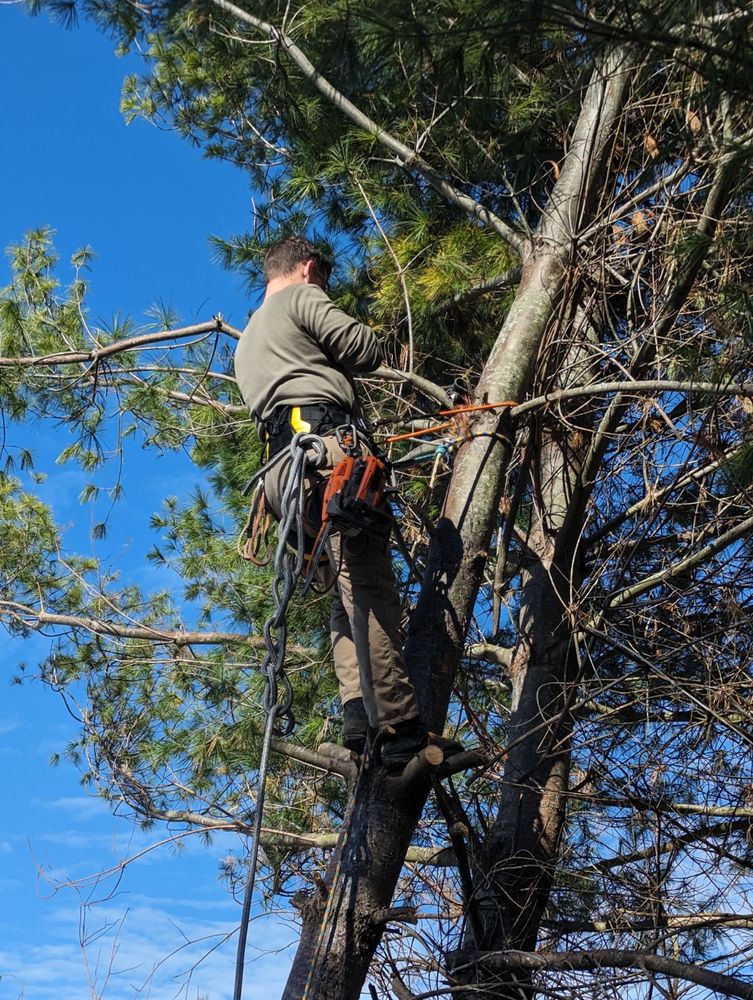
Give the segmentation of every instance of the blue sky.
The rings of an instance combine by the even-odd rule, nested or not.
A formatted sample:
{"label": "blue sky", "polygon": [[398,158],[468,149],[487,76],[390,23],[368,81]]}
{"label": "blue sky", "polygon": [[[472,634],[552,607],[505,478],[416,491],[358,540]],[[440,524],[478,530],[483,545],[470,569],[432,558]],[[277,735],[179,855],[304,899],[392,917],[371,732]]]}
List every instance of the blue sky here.
{"label": "blue sky", "polygon": [[[121,880],[79,889],[54,887],[96,873],[160,840],[164,831],[138,832],[81,788],[75,768],[65,762],[52,769],[47,761],[75,735],[75,725],[58,698],[34,683],[11,685],[20,658],[31,664],[48,648],[44,639],[10,644],[2,635],[3,697],[0,703],[0,809],[0,889],[4,903],[0,924],[0,1000],[59,1000],[192,997],[219,1000],[231,997],[235,940],[221,943],[237,922],[239,910],[218,878],[219,859],[236,845],[229,837],[207,848],[190,838],[180,854],[166,846],[128,867]],[[240,280],[212,262],[208,235],[237,233],[250,224],[251,193],[242,174],[230,165],[203,160],[197,149],[140,121],[126,127],[118,109],[121,80],[135,63],[116,59],[109,41],[85,25],[70,33],[42,18],[31,19],[18,4],[0,3],[0,119],[2,123],[0,242],[5,249],[31,228],[53,226],[62,261],[83,244],[95,249],[90,302],[93,321],[106,323],[112,316],[130,314],[138,323],[155,300],[170,304],[185,322],[207,318],[219,311],[236,326],[243,326],[249,303]],[[189,493],[197,478],[184,455],[161,458],[159,467],[140,457],[124,473],[129,515],[95,550],[103,558],[148,583],[141,553],[149,546],[148,519],[166,493]],[[66,543],[79,551],[90,550],[91,512],[76,501],[85,477],[75,469],[51,465],[62,444],[51,426],[26,429],[38,467],[50,473],[41,491],[66,527]],[[247,995],[262,998],[278,995],[289,962],[274,953],[294,940],[295,931],[276,918],[254,923],[251,942],[263,940],[270,953],[248,968]],[[0,287],[9,279],[5,256],[0,263]],[[205,952],[209,955],[190,976],[186,971]]]}

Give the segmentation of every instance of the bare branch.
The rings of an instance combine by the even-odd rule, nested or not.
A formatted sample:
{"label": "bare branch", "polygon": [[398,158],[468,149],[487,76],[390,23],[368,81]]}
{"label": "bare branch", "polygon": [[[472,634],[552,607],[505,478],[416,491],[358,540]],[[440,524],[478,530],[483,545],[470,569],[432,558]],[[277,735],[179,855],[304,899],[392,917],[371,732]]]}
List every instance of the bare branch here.
{"label": "bare branch", "polygon": [[251,419],[248,407],[243,404],[229,404],[204,396],[198,396],[194,393],[190,394],[185,393],[175,390],[170,390],[165,393],[167,398],[172,399],[178,402],[189,405],[207,406],[231,417],[238,417]]}
{"label": "bare branch", "polygon": [[677,380],[655,379],[657,380],[614,381],[571,387],[554,391],[525,401],[510,410],[510,416],[516,418],[530,411],[552,404],[578,398],[588,397],[611,393],[621,393],[627,396],[632,393],[661,393],[668,392],[710,394],[717,396],[732,396],[753,397],[753,383],[721,383],[697,382],[686,380]]}
{"label": "bare branch", "polygon": [[686,846],[719,837],[725,839],[733,832],[745,832],[751,824],[747,818],[732,822],[727,821],[713,824],[705,824],[694,829],[672,837],[667,837],[658,846],[654,844],[645,849],[601,860],[575,873],[583,877],[596,872],[606,872],[610,870],[643,861],[656,856],[676,852]]}
{"label": "bare branch", "polygon": [[[234,643],[248,645],[256,649],[264,648],[263,636],[232,632],[167,630],[147,625],[122,625],[99,619],[63,614],[50,613],[8,600],[0,600],[0,612],[29,628],[39,629],[47,625],[52,625],[85,630],[97,635],[108,636],[125,639],[141,639],[161,644],[169,643],[177,646],[190,645],[212,645]],[[316,655],[312,647],[288,645],[289,651],[304,656]]]}
{"label": "bare branch", "polygon": [[689,470],[664,487],[651,491],[640,500],[631,505],[609,521],[587,538],[586,544],[590,546],[605,537],[631,517],[647,508],[657,506],[671,493],[692,482],[699,482],[723,466],[727,462],[740,453],[740,448],[739,444],[726,451],[723,456],[712,461],[699,468]]}
{"label": "bare branch", "polygon": [[676,577],[700,566],[716,554],[753,531],[753,516],[747,518],[712,541],[697,549],[685,558],[665,568],[626,588],[609,598],[607,604],[611,608],[615,608],[629,600],[652,589],[656,586],[670,581]]}
{"label": "bare branch", "polygon": [[239,339],[241,333],[227,324],[220,317],[186,327],[144,334],[116,341],[103,347],[97,347],[87,351],[71,351],[41,356],[0,357],[0,367],[56,366],[64,364],[87,363],[93,364],[106,358],[123,352],[145,347],[152,344],[187,338],[210,333],[226,333],[235,339]]}
{"label": "bare branch", "polygon": [[[640,338],[631,364],[631,372],[636,375],[645,371],[655,353],[655,345],[668,335],[675,323],[713,243],[722,214],[730,196],[736,168],[733,159],[724,156],[717,165],[715,175],[706,197],[703,209],[694,228],[696,239],[673,275],[672,283],[659,305],[658,312],[639,334]],[[590,444],[581,472],[583,482],[589,484],[593,482],[608,447],[611,436],[621,419],[627,404],[619,393],[610,403]]]}
{"label": "bare branch", "polygon": [[721,994],[746,1000],[753,998],[753,985],[739,979],[695,965],[674,960],[655,954],[629,950],[607,949],[595,949],[590,951],[542,952],[537,953],[514,951],[481,954],[478,961],[494,969],[523,969],[531,971],[561,970],[570,971],[592,971],[602,968],[633,968],[694,983]]}
{"label": "bare branch", "polygon": [[662,913],[660,921],[638,920],[627,914],[616,913],[605,920],[583,921],[543,921],[542,926],[558,933],[575,933],[584,932],[607,933],[644,933],[648,931],[658,931],[675,930],[679,932],[705,928],[753,929],[753,914],[726,913],[670,914]]}
{"label": "bare branch", "polygon": [[407,382],[426,395],[448,408],[452,407],[452,401],[444,389],[427,379],[412,372],[407,372],[386,367],[381,367],[368,376],[358,380],[363,381],[378,379],[390,382]]}
{"label": "bare branch", "polygon": [[440,313],[445,312],[454,307],[466,305],[483,296],[511,288],[519,282],[522,274],[522,268],[515,267],[495,277],[479,283],[442,301],[433,307],[432,311]]}

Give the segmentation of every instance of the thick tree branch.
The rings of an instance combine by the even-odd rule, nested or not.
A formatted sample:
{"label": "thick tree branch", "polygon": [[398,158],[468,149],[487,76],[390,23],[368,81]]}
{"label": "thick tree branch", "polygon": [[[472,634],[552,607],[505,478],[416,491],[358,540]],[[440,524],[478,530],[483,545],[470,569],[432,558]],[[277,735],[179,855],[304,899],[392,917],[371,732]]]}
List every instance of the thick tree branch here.
{"label": "thick tree branch", "polygon": [[69,351],[40,356],[0,357],[0,368],[5,367],[55,366],[63,364],[85,363],[94,364],[117,354],[172,340],[183,339],[213,333],[226,333],[237,340],[241,335],[239,331],[225,323],[220,317],[211,320],[185,327],[144,334],[116,341],[110,344],[85,351]]}
{"label": "thick tree branch", "polygon": [[443,406],[449,409],[454,404],[444,389],[427,379],[412,372],[407,372],[387,367],[381,367],[374,372],[358,381],[366,381],[374,379],[379,379],[390,382],[407,382],[427,396],[435,400]]}
{"label": "thick tree branch", "polygon": [[519,282],[522,274],[522,268],[515,267],[493,278],[480,282],[476,285],[455,294],[432,307],[432,312],[438,313],[445,312],[453,308],[466,305],[486,295],[509,289]]}
{"label": "thick tree branch", "polygon": [[[242,644],[258,649],[264,648],[264,640],[262,636],[231,632],[167,630],[152,626],[127,624],[123,625],[99,619],[65,614],[50,613],[8,600],[0,600],[0,614],[30,629],[39,629],[48,625],[85,630],[97,635],[128,639],[139,639],[161,644],[172,644],[177,646],[192,645]],[[313,656],[317,653],[313,648],[297,645],[288,645],[288,651],[303,656]]]}
{"label": "thick tree branch", "polygon": [[[209,832],[235,832],[249,837],[253,831],[253,824],[245,821],[239,817],[216,818],[188,810],[148,810],[149,818],[172,824],[178,823]],[[265,849],[280,848],[294,852],[302,852],[312,850],[331,850],[335,848],[339,834],[335,832],[329,833],[301,833],[262,827],[262,845]],[[425,847],[411,847],[406,858],[407,863],[443,868],[452,867],[456,864],[453,852],[449,848],[437,845]],[[122,868],[136,858],[128,858],[117,867]]]}
{"label": "thick tree branch", "polygon": [[475,643],[466,648],[465,654],[468,658],[496,664],[508,670],[512,663],[514,651],[513,647],[503,647],[488,643]]}
{"label": "thick tree branch", "polygon": [[[265,849],[274,847],[283,848],[292,852],[299,852],[311,850],[332,850],[336,848],[339,837],[339,833],[302,834],[262,827],[262,845]],[[455,867],[457,863],[453,852],[450,848],[438,846],[420,847],[410,847],[406,855],[406,863],[435,868],[448,868]]]}
{"label": "thick tree branch", "polygon": [[516,418],[530,411],[568,400],[612,393],[620,393],[624,395],[651,393],[696,393],[717,396],[734,396],[753,397],[753,383],[715,383],[678,380],[656,379],[657,380],[614,381],[564,388],[527,400],[510,409],[510,417]]}
{"label": "thick tree branch", "polygon": [[[226,333],[237,340],[242,333],[220,319],[216,319],[188,327],[145,334],[117,341],[102,347],[96,347],[86,351],[70,351],[47,355],[0,357],[0,368],[28,367],[55,367],[63,365],[84,364],[94,367],[97,362],[121,353],[175,340],[216,332]],[[444,407],[452,407],[452,401],[444,389],[433,382],[417,374],[383,366],[359,381],[379,380],[409,384]],[[248,408],[241,404],[231,404],[218,401],[210,397],[170,390],[165,394],[170,398],[180,402],[215,407],[232,416],[248,416]],[[235,377],[224,373],[214,372],[200,373],[193,369],[170,368],[170,371],[212,377],[236,385]],[[164,371],[156,366],[146,366],[135,371]],[[109,385],[106,374],[101,380],[102,385]]]}
{"label": "thick tree branch", "polygon": [[743,980],[699,966],[674,960],[655,954],[629,950],[609,949],[595,949],[590,951],[550,952],[532,952],[510,951],[479,955],[475,960],[492,969],[518,969],[530,971],[592,971],[605,968],[635,968],[647,972],[694,983],[717,993],[746,1000],[753,1000],[753,986]]}
{"label": "thick tree branch", "polygon": [[281,738],[272,738],[272,750],[289,758],[326,772],[340,775],[347,781],[353,780],[357,772],[357,768],[353,760],[341,758],[332,753],[324,752],[321,746],[317,752],[303,747]]}

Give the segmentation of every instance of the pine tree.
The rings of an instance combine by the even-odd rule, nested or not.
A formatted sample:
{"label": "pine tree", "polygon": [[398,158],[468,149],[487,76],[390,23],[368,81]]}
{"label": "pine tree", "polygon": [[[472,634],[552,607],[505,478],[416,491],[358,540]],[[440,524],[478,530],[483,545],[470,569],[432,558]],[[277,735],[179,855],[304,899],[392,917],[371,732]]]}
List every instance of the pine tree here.
{"label": "pine tree", "polygon": [[[366,386],[374,413],[400,424],[446,407],[451,386],[477,404],[510,403],[455,419],[423,466],[399,465],[408,510],[402,522],[415,567],[404,585],[411,614],[406,653],[424,714],[434,729],[457,728],[489,755],[483,771],[440,785],[423,772],[410,782],[390,779],[376,766],[348,785],[349,768],[317,750],[336,711],[319,604],[295,608],[295,638],[298,744],[280,741],[271,791],[277,831],[264,841],[272,893],[300,890],[301,940],[284,997],[357,998],[368,974],[378,994],[527,997],[539,990],[599,993],[624,986],[678,992],[681,982],[744,997],[750,915],[739,913],[749,867],[750,507],[750,180],[750,14],[736,3],[515,4],[506,2],[302,5],[212,1],[133,4],[29,3],[70,19],[80,12],[146,54],[145,76],[125,82],[124,112],[166,121],[206,150],[243,166],[264,196],[254,232],[216,241],[219,255],[256,281],[261,248],[271,234],[303,229],[326,241],[341,263],[336,297],[345,308],[367,315],[385,336],[392,367]],[[48,234],[36,232],[16,252],[14,282],[2,301],[2,401],[12,412],[64,419],[78,432],[69,458],[96,467],[104,398],[118,387],[122,412],[163,448],[192,442],[195,460],[211,471],[212,496],[201,490],[185,508],[168,501],[157,525],[167,541],[153,557],[173,560],[202,611],[194,629],[183,629],[177,600],[110,588],[97,607],[76,583],[97,567],[66,574],[56,559],[53,517],[22,557],[27,494],[8,476],[3,507],[14,543],[3,554],[4,620],[20,631],[53,614],[74,631],[45,667],[56,686],[85,676],[90,700],[81,746],[92,780],[146,822],[169,820],[248,831],[260,740],[259,680],[241,666],[258,654],[269,577],[234,560],[232,539],[245,514],[240,492],[259,450],[227,373],[234,332],[209,321],[204,343],[179,354],[180,330],[163,334],[176,348],[162,370],[138,377],[144,343],[124,330],[95,348],[81,322],[83,285],[59,292]],[[396,894],[432,917],[424,931],[384,936],[412,918]],[[299,780],[313,763],[329,775],[318,788]],[[60,356],[49,331],[64,330],[71,355]],[[323,890],[308,888],[325,851]]]}

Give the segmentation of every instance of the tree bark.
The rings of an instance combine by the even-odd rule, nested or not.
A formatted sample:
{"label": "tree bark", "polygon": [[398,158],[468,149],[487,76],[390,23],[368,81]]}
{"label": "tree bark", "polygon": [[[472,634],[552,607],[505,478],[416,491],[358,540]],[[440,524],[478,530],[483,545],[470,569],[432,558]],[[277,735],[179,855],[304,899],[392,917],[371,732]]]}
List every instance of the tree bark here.
{"label": "tree bark", "polygon": [[[508,670],[512,693],[507,756],[497,818],[477,860],[474,876],[476,905],[482,915],[480,933],[468,927],[462,949],[451,958],[458,980],[472,986],[469,997],[493,982],[495,995],[519,999],[530,990],[530,973],[510,966],[500,971],[478,960],[482,952],[494,949],[533,950],[550,891],[564,823],[571,751],[573,681],[576,675],[572,612],[580,585],[580,531],[563,532],[595,419],[593,402],[563,420],[544,415],[536,432],[539,442],[532,468],[530,488],[536,517],[525,540],[529,557],[523,569],[517,645]],[[576,303],[565,321],[567,332],[562,356],[548,360],[549,378],[562,389],[593,381],[593,322],[586,308]]]}
{"label": "tree bark", "polygon": [[753,987],[750,983],[722,973],[648,952],[616,949],[595,949],[590,951],[528,954],[513,951],[488,956],[484,959],[490,966],[503,969],[516,968],[531,970],[541,970],[554,969],[570,971],[591,971],[607,968],[638,969],[657,975],[678,979],[698,985],[716,994],[739,998],[743,1000],[753,1000]]}

